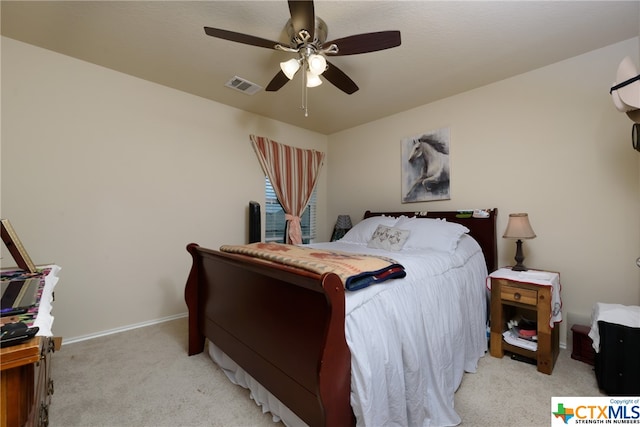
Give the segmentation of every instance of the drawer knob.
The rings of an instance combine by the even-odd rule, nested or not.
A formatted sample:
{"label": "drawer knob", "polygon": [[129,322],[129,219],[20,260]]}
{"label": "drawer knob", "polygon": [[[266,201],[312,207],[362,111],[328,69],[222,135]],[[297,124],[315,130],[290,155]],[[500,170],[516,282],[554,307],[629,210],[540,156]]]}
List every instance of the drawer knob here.
{"label": "drawer knob", "polygon": [[515,293],[514,294],[514,299],[517,301],[521,299],[521,294],[517,292]]}

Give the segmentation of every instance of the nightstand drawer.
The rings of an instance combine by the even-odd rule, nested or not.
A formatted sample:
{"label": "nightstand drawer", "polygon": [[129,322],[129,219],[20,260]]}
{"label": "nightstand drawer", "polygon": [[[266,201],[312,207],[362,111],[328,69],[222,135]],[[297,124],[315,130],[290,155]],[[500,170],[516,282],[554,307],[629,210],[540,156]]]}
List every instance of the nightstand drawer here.
{"label": "nightstand drawer", "polygon": [[517,302],[522,304],[531,305],[537,305],[537,291],[528,289],[503,285],[501,288],[501,294],[500,296],[502,300]]}

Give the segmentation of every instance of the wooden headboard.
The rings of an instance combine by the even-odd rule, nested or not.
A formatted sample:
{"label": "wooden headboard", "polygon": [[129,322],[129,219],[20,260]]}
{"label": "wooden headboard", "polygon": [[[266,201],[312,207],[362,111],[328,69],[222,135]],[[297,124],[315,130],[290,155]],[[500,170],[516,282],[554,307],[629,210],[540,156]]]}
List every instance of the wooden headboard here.
{"label": "wooden headboard", "polygon": [[383,215],[396,217],[404,215],[404,216],[422,218],[442,218],[450,222],[455,222],[465,226],[470,230],[469,234],[478,242],[481,247],[484,254],[487,267],[489,273],[496,270],[498,266],[497,239],[496,228],[496,220],[498,212],[497,208],[483,210],[489,214],[489,218],[475,218],[471,216],[461,215],[460,211],[438,211],[416,212],[379,212],[365,211],[364,218]]}

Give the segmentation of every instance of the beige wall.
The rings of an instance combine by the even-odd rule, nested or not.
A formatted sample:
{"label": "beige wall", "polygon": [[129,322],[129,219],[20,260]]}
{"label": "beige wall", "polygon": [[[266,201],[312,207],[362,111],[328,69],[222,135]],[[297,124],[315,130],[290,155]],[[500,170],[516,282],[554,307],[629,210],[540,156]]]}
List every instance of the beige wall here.
{"label": "beige wall", "polygon": [[[608,93],[618,64],[624,56],[631,55],[637,64],[639,47],[637,38],[512,78],[329,136],[329,218],[345,212],[358,220],[366,209],[415,211],[498,207],[498,233],[504,232],[509,213],[527,212],[538,238],[524,242],[525,264],[531,267],[561,272],[564,317],[589,319],[594,302],[640,304],[640,270],[634,264],[640,253],[640,155],[631,148],[631,121],[615,109]],[[441,127],[449,127],[451,131],[451,201],[401,204],[400,139]],[[515,242],[500,238],[499,245],[500,265],[512,264],[515,252]],[[560,342],[565,342],[567,322],[563,322]]]}
{"label": "beige wall", "polygon": [[[185,313],[183,291],[191,261],[184,247],[191,242],[215,248],[224,243],[244,243],[247,236],[247,205],[249,200],[264,201],[264,176],[248,139],[251,133],[266,136],[286,144],[327,151],[327,137],[248,113],[19,42],[2,37],[2,217],[9,218],[35,263],[55,262],[63,267],[60,284],[56,292],[54,332],[69,339]],[[326,193],[326,162],[318,187],[319,217],[325,217]],[[5,250],[2,265],[15,265]],[[321,220],[320,233],[329,234]]]}
{"label": "beige wall", "polygon": [[[35,262],[56,262],[63,266],[62,279],[56,293],[54,333],[72,339],[184,313],[183,288],[190,261],[184,247],[189,241],[212,247],[246,240],[246,205],[249,200],[263,201],[263,177],[247,136],[253,132],[287,144],[318,149],[328,153],[319,185],[319,240],[328,240],[337,214],[347,213],[357,220],[366,209],[430,210],[487,207],[499,207],[499,233],[505,228],[508,212],[527,211],[538,238],[525,243],[526,264],[562,273],[564,312],[588,317],[594,301],[640,304],[640,270],[633,263],[640,253],[640,156],[630,148],[631,121],[615,110],[608,94],[618,62],[627,54],[638,60],[638,38],[327,137],[280,123],[2,37],[2,144],[1,199],[2,217],[10,218]],[[452,200],[404,205],[400,201],[400,138],[447,125],[451,130]],[[500,263],[509,264],[513,259],[515,243],[499,239]],[[566,321],[561,330],[564,343]]]}

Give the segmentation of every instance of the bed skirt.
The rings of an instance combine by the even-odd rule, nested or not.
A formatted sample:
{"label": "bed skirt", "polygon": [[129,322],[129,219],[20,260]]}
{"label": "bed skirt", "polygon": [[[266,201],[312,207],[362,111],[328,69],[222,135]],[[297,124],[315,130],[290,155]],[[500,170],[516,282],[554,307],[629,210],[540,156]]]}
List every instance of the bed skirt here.
{"label": "bed skirt", "polygon": [[271,412],[274,423],[282,421],[287,427],[300,427],[308,425],[274,396],[220,349],[214,344],[208,341],[208,352],[213,361],[220,367],[231,382],[249,390],[251,399],[255,401],[257,405],[261,406],[263,413]]}

